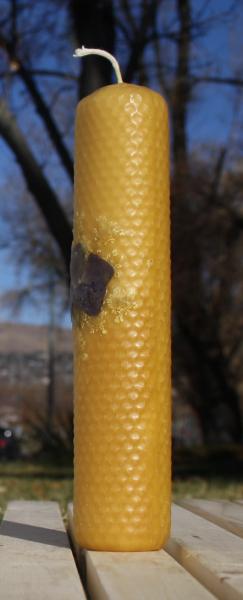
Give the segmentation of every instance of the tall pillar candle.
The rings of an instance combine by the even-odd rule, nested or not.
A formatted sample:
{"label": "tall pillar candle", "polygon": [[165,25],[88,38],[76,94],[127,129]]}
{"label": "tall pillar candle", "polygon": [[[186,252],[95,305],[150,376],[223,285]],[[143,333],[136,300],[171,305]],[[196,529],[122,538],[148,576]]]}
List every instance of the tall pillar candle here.
{"label": "tall pillar candle", "polygon": [[[77,542],[87,549],[114,551],[139,551],[160,549],[165,542],[170,530],[171,472],[170,272],[169,177],[168,113],[165,101],[159,94],[145,87],[120,82],[102,88],[83,99],[77,109],[75,132],[75,183],[73,265],[74,397],[75,454],[74,467],[74,525]],[[95,278],[100,267],[105,271],[105,282]]]}

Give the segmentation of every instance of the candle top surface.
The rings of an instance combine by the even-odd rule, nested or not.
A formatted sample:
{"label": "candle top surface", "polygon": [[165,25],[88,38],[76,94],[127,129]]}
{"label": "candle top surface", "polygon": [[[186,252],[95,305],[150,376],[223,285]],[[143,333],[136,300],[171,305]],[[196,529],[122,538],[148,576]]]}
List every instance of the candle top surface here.
{"label": "candle top surface", "polygon": [[167,104],[165,98],[161,94],[154,90],[150,88],[136,84],[123,82],[121,83],[116,83],[103,86],[99,88],[90,94],[81,99],[78,104],[77,108],[84,106],[88,101],[89,103],[92,99],[95,103],[99,102],[108,95],[112,96],[117,99],[121,98],[121,102],[124,96],[129,96],[135,95],[146,101],[146,99],[150,100],[153,99],[163,107],[167,111]]}

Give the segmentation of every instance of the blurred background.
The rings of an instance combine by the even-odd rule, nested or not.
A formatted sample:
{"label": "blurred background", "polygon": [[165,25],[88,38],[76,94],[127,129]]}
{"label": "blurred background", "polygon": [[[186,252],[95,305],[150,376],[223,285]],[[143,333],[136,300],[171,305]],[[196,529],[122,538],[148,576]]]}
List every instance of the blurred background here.
{"label": "blurred background", "polygon": [[[58,499],[71,494],[72,432],[72,347],[69,310],[68,276],[72,230],[73,144],[75,110],[78,100],[99,87],[115,81],[109,62],[99,57],[89,57],[81,61],[72,57],[75,48],[82,46],[103,48],[115,54],[119,60],[124,80],[151,87],[165,96],[169,104],[171,123],[173,314],[173,433],[175,493],[241,495],[243,490],[242,478],[243,348],[242,332],[243,320],[243,208],[242,204],[243,128],[243,6],[242,1],[168,0],[1,0],[0,29],[0,196],[0,285],[0,442],[1,472],[5,482],[0,489],[0,497],[49,494]],[[14,462],[10,492],[6,483],[9,458]],[[29,489],[23,475],[20,458],[32,483]],[[225,493],[226,475],[231,480]]]}

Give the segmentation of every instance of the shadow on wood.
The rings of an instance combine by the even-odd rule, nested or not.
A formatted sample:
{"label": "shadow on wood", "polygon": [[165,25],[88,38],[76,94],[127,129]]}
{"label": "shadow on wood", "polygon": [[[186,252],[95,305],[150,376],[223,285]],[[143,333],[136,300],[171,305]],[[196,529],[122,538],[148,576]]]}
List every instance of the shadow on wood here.
{"label": "shadow on wood", "polygon": [[69,547],[68,539],[66,533],[66,532],[59,531],[36,526],[18,523],[4,520],[1,526],[1,535],[15,538],[49,545],[58,547],[67,548]]}

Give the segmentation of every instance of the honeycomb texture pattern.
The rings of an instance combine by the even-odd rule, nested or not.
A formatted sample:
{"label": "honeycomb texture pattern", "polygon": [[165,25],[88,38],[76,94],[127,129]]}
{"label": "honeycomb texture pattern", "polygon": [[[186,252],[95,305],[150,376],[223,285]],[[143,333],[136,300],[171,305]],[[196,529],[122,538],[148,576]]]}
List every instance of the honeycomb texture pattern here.
{"label": "honeycomb texture pattern", "polygon": [[122,83],[104,87],[82,100],[78,105],[76,121],[75,168],[74,243],[81,242],[87,252],[96,253],[113,265],[116,273],[109,283],[101,313],[95,318],[75,311],[74,320],[74,392],[75,414],[74,514],[74,524],[77,540],[81,546],[89,549],[113,551],[131,551],[154,550],[162,547],[168,536],[170,527],[171,461],[170,451],[171,441],[170,274],[168,124],[167,106],[160,95],[144,87]]}

